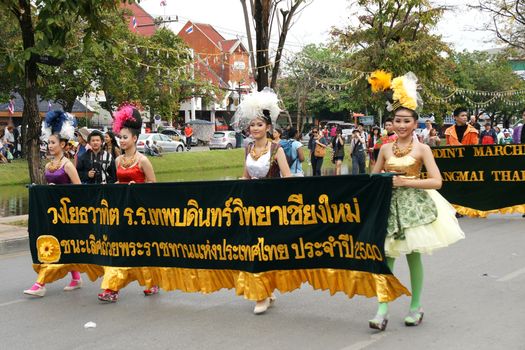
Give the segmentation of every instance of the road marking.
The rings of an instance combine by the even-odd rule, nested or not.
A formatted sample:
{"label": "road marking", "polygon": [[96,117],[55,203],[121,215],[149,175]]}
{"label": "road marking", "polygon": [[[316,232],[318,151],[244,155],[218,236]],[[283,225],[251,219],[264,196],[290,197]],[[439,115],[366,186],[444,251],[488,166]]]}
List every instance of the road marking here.
{"label": "road marking", "polygon": [[0,304],[0,307],[7,306],[14,304],[21,303],[21,302],[25,302],[28,300],[26,299],[19,299],[17,300],[16,300]]}
{"label": "road marking", "polygon": [[340,350],[361,350],[366,348],[387,336],[387,333],[383,332],[372,335],[369,340],[366,340],[358,342],[343,348]]}
{"label": "road marking", "polygon": [[505,282],[513,279],[523,274],[525,274],[525,268],[524,268],[517,270],[502,277],[497,280],[499,282]]}

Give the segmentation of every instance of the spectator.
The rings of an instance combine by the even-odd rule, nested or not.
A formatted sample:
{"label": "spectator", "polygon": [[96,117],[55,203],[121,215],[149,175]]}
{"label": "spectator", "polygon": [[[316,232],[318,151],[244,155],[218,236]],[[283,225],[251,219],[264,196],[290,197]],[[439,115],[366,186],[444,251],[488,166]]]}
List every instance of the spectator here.
{"label": "spectator", "polygon": [[103,149],[111,154],[114,160],[115,159],[121,155],[121,150],[116,139],[116,138],[115,134],[111,131],[107,131],[104,136],[104,142]]}
{"label": "spectator", "polygon": [[330,140],[332,140],[336,137],[337,133],[337,126],[335,124],[331,127],[330,132]]}
{"label": "spectator", "polygon": [[358,129],[360,133],[360,134],[363,138],[365,141],[365,143],[367,139],[368,141],[368,134],[364,129],[364,124],[360,123],[358,125]]}
{"label": "spectator", "polygon": [[368,143],[369,157],[371,165],[371,166],[376,163],[375,162],[379,153],[379,148],[380,150],[381,143],[379,142],[381,137],[381,131],[379,127],[375,125],[372,129],[372,133],[370,135],[368,139]]}
{"label": "spectator", "polygon": [[0,137],[0,163],[7,163],[9,162],[6,156],[7,154],[7,147],[5,147],[2,141],[2,139],[4,138]]}
{"label": "spectator", "polygon": [[97,184],[115,183],[116,179],[116,171],[115,162],[111,154],[103,150],[102,147],[103,134],[98,130],[94,130],[87,138],[90,148],[77,160],[77,170],[82,183]]}
{"label": "spectator", "polygon": [[437,133],[436,129],[432,128],[431,130],[430,128],[429,134],[427,138],[426,144],[430,146],[431,147],[438,147],[441,145],[441,141]]}
{"label": "spectator", "polygon": [[321,176],[321,170],[325,152],[328,144],[327,138],[323,134],[319,132],[317,128],[313,128],[312,131],[311,137],[309,141],[309,149],[311,154],[311,158],[312,170],[313,176]]}
{"label": "spectator", "polygon": [[352,159],[352,175],[362,174],[366,174],[365,165],[366,161],[365,148],[366,142],[364,138],[358,129],[354,129],[352,133],[352,139],[350,143],[350,152]]}
{"label": "spectator", "polygon": [[501,130],[498,126],[494,126],[494,128],[493,128],[496,133],[497,137],[497,142],[495,143],[500,144],[502,139],[503,139],[504,136],[502,131]]}
{"label": "spectator", "polygon": [[287,132],[289,136],[288,140],[282,140],[285,142],[291,142],[291,158],[292,162],[290,165],[290,169],[292,176],[299,177],[304,177],[304,173],[302,167],[302,162],[304,162],[305,158],[303,150],[303,144],[299,141],[302,136],[298,130],[293,127],[289,127]]}
{"label": "spectator", "polygon": [[393,119],[389,117],[385,121],[384,126],[386,134],[386,135],[381,136],[378,142],[379,144],[379,148],[383,145],[389,143],[396,142],[394,141],[398,138],[394,131],[393,126]]}
{"label": "spectator", "polygon": [[[472,126],[479,132],[481,131],[481,126],[478,122],[479,116],[477,118],[475,115],[471,115],[470,118],[469,124]],[[483,113],[478,114],[481,116]]]}
{"label": "spectator", "polygon": [[512,136],[513,138],[513,143],[516,144],[521,144],[525,143],[525,126],[524,128],[525,122],[525,110],[523,110],[522,113],[522,124],[514,129]]}
{"label": "spectator", "polygon": [[160,146],[158,146],[157,141],[154,140],[153,143],[153,145],[151,145],[151,151],[152,151],[154,156],[158,156],[161,157],[162,155],[162,150]]}
{"label": "spectator", "polygon": [[489,145],[496,144],[498,143],[497,136],[496,132],[495,131],[492,127],[490,122],[487,122],[484,127],[485,129],[481,132],[480,136],[479,141],[480,144]]}
{"label": "spectator", "polygon": [[473,145],[478,144],[478,132],[475,127],[467,123],[467,115],[468,117],[467,109],[462,107],[457,107],[454,111],[455,124],[446,129],[445,133],[447,145]]}
{"label": "spectator", "polygon": [[421,137],[420,142],[427,144],[428,144],[428,140],[430,131],[433,129],[432,126],[432,124],[430,120],[426,120],[428,121],[425,121],[425,129],[423,129],[421,133]]}
{"label": "spectator", "polygon": [[187,151],[190,151],[193,134],[193,130],[190,124],[188,122],[184,130],[184,133],[186,137],[186,143]]}
{"label": "spectator", "polygon": [[344,153],[344,140],[342,136],[342,130],[339,126],[336,131],[336,135],[332,140],[333,156],[332,160],[336,167],[335,171],[335,175],[341,175],[341,169],[342,163],[344,159],[345,154]]}
{"label": "spectator", "polygon": [[75,162],[74,160],[75,167],[77,164],[79,159],[87,150],[89,148],[87,144],[87,140],[90,134],[89,130],[85,127],[81,127],[75,134],[77,138],[78,144],[77,148],[77,152],[75,156]]}
{"label": "spectator", "polygon": [[15,150],[15,140],[14,129],[13,125],[8,125],[5,129],[3,142],[5,147],[7,147],[8,151],[12,154],[14,154]]}
{"label": "spectator", "polygon": [[510,130],[506,129],[504,129],[503,133],[503,137],[499,140],[499,144],[511,144],[513,143],[513,139],[511,135]]}

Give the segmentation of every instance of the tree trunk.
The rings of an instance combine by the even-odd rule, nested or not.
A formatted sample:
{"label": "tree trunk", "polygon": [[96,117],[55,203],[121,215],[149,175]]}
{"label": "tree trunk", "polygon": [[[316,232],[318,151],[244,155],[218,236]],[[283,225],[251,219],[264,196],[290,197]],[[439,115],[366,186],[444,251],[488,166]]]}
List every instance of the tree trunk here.
{"label": "tree trunk", "polygon": [[[35,55],[31,54],[30,58],[25,61],[24,74],[25,85],[23,89],[24,101],[23,119],[24,123],[23,127],[27,126],[27,131],[25,134],[25,142],[30,180],[32,183],[43,184],[43,178],[40,166],[40,126],[41,120],[38,109],[37,94],[37,64]],[[26,1],[20,0],[19,2],[22,12],[19,19],[22,35],[24,49],[27,50],[34,47],[35,43],[30,1]]]}
{"label": "tree trunk", "polygon": [[256,38],[256,53],[257,75],[256,79],[258,92],[269,85],[269,78],[268,74],[269,64],[268,58],[269,36],[268,38],[270,0],[255,0],[254,12],[253,14],[255,22]]}
{"label": "tree trunk", "polygon": [[296,0],[292,7],[287,11],[281,10],[282,20],[282,26],[281,31],[279,35],[279,39],[278,46],[276,51],[276,55],[272,72],[271,84],[271,88],[275,89],[277,85],[277,79],[279,72],[280,66],[280,62],[282,57],[282,53],[290,25],[295,13],[303,2],[303,0]]}
{"label": "tree trunk", "polygon": [[256,67],[254,54],[253,45],[253,41],[251,35],[250,24],[249,17],[247,9],[246,0],[240,0],[243,8],[245,23],[247,37],[250,54],[250,61],[252,68],[252,74],[255,79],[256,76]]}

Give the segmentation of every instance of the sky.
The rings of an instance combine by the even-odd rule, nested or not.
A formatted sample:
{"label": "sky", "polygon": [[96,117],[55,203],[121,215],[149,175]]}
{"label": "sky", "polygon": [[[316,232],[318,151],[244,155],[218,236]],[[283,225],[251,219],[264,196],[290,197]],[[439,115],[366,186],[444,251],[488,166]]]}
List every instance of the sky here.
{"label": "sky", "polygon": [[[179,22],[169,26],[177,33],[188,20],[210,24],[216,28],[226,39],[232,39],[238,37],[245,39],[246,33],[242,8],[240,0],[166,0],[168,6],[160,7],[160,0],[141,0],[140,5],[153,16],[163,15],[178,16]],[[436,33],[442,35],[444,41],[452,45],[458,51],[466,50],[471,51],[488,49],[500,46],[495,40],[491,33],[479,30],[490,18],[486,15],[467,8],[467,4],[475,4],[478,0],[433,0],[432,3],[449,6],[453,9],[446,12],[436,29]],[[288,50],[297,51],[306,44],[315,43],[322,43],[328,41],[331,26],[343,27],[355,20],[354,12],[348,5],[352,2],[348,0],[313,0],[312,4],[306,7],[289,33],[286,44]]]}

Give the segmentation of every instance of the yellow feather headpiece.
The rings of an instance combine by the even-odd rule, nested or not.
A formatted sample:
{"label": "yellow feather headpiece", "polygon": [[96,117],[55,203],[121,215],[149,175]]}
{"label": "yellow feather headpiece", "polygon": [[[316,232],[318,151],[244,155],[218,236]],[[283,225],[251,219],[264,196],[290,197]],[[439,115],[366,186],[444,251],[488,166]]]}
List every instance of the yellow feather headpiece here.
{"label": "yellow feather headpiece", "polygon": [[377,70],[372,72],[370,76],[368,77],[368,81],[371,86],[372,92],[376,93],[378,92],[382,92],[389,89],[391,87],[392,79],[392,73],[387,72],[383,70]]}

